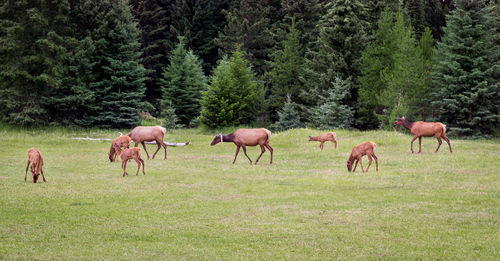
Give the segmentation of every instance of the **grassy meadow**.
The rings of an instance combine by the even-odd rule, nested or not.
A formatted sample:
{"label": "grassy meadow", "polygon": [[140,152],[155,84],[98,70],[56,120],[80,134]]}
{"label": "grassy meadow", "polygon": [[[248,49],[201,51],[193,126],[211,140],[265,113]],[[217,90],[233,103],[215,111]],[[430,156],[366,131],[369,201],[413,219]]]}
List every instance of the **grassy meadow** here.
{"label": "grassy meadow", "polygon": [[[171,142],[192,142],[186,147],[168,147],[168,159],[163,161],[163,150],[152,160],[147,160],[144,152],[146,175],[134,176],[137,166],[134,160],[128,164],[129,177],[122,177],[120,163],[110,163],[107,156],[111,142],[76,140],[72,137],[116,138],[117,130],[74,130],[54,128],[23,130],[0,125],[0,259],[55,260],[129,260],[180,260],[218,259],[237,260],[284,260],[379,259],[500,260],[500,140],[462,140],[450,138],[454,153],[449,152],[447,144],[443,143],[439,152],[434,154],[437,143],[435,138],[422,138],[422,154],[410,154],[410,134],[381,131],[336,131],[339,141],[336,151],[330,141],[322,152],[318,142],[308,142],[307,135],[318,135],[320,130],[301,129],[273,134],[270,144],[274,149],[274,163],[269,165],[269,151],[263,155],[258,165],[251,166],[241,150],[236,163],[231,165],[236,147],[231,143],[208,146],[215,134],[195,129],[175,130],[167,133],[165,140]],[[346,162],[352,147],[364,141],[375,141],[380,171],[375,172],[375,161],[368,173],[347,173]],[[48,182],[35,184],[23,180],[29,147],[38,147],[45,159],[44,171]],[[248,154],[254,161],[261,150],[256,147],[248,147]],[[155,145],[148,145],[149,154],[154,153]],[[413,146],[418,152],[418,139]]]}

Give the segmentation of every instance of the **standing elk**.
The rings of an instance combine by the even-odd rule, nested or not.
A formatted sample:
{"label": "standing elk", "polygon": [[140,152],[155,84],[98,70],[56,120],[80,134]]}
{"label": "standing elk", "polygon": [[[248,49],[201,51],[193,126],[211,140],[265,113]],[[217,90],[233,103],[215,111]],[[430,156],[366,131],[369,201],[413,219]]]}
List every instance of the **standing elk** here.
{"label": "standing elk", "polygon": [[372,156],[375,160],[376,164],[376,171],[378,171],[378,159],[374,152],[376,148],[376,144],[373,142],[366,142],[361,144],[354,147],[347,162],[347,168],[350,173],[352,169],[352,164],[356,161],[353,172],[355,172],[358,162],[360,163],[362,170],[363,173],[364,171],[362,163],[362,157],[366,155],[367,156],[369,160],[369,164],[366,170],[367,173],[372,161]]}
{"label": "standing elk", "polygon": [[450,152],[452,152],[451,144],[449,140],[446,136],[446,125],[439,122],[422,122],[424,121],[410,122],[403,117],[401,118],[397,118],[394,124],[397,125],[401,125],[410,131],[414,136],[411,142],[411,152],[414,153],[413,148],[413,143],[418,137],[419,141],[419,154],[421,151],[421,137],[430,137],[435,136],[438,142],[438,146],[435,152],[437,152],[442,144],[441,137],[447,142],[449,146]]}
{"label": "standing elk", "polygon": [[122,168],[124,172],[123,177],[126,175],[128,176],[128,172],[127,174],[126,169],[127,162],[128,160],[133,159],[137,162],[138,166],[137,173],[136,171],[136,176],[137,176],[140,169],[141,164],[142,166],[142,171],[144,175],[146,174],[144,168],[144,162],[141,158],[141,149],[136,147],[129,149],[128,148],[123,150],[124,151],[120,151],[120,155],[119,155],[122,161]]}
{"label": "standing elk", "polygon": [[138,126],[133,129],[128,135],[134,142],[136,148],[140,142],[141,143],[147,155],[148,160],[149,159],[149,155],[147,151],[146,146],[144,142],[155,141],[158,147],[155,153],[153,154],[152,159],[154,158],[159,149],[163,146],[165,153],[164,159],[168,158],[167,157],[167,152],[166,145],[163,140],[165,135],[166,129],[160,126],[153,126],[149,127],[143,126]]}
{"label": "standing elk", "polygon": [[33,183],[37,183],[40,174],[42,175],[44,183],[45,182],[46,182],[43,171],[42,167],[44,163],[44,160],[40,152],[40,151],[35,148],[30,148],[28,151],[28,158],[24,180],[26,182],[27,178],[27,174],[30,163],[31,163],[31,171],[33,179]]}
{"label": "standing elk", "polygon": [[273,148],[270,146],[269,141],[271,136],[271,132],[264,128],[258,128],[256,129],[239,129],[228,135],[219,134],[215,136],[210,145],[213,146],[220,142],[233,142],[236,146],[236,151],[233,163],[234,164],[238,155],[240,148],[243,148],[244,153],[249,160],[252,165],[252,161],[246,151],[246,146],[253,146],[260,145],[261,149],[261,153],[254,164],[257,164],[259,160],[265,151],[265,147],[269,150],[271,155],[270,164],[272,164],[273,156]]}
{"label": "standing elk", "polygon": [[110,162],[114,162],[116,159],[117,155],[120,155],[122,148],[125,149],[129,148],[130,142],[131,144],[131,139],[129,136],[125,135],[126,136],[120,136],[113,140],[110,149],[109,156]]}
{"label": "standing elk", "polygon": [[328,132],[326,133],[321,133],[320,135],[312,137],[313,136],[309,136],[309,141],[320,141],[320,149],[323,150],[323,144],[327,141],[332,141],[335,145],[335,150],[337,147],[336,133],[334,132]]}

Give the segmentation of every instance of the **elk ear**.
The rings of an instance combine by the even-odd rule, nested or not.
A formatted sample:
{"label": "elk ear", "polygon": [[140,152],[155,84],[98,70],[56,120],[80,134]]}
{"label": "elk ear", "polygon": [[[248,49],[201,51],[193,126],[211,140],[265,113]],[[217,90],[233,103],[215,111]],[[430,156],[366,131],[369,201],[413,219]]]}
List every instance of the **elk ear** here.
{"label": "elk ear", "polygon": [[307,136],[310,138],[311,138],[311,136]]}

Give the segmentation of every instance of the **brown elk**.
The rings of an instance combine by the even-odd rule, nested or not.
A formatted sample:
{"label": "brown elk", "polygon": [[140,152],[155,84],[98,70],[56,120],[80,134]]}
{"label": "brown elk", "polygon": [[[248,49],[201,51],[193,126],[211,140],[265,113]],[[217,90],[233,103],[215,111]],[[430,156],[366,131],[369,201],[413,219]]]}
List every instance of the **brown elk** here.
{"label": "brown elk", "polygon": [[438,142],[438,146],[435,152],[437,152],[442,144],[441,137],[447,142],[449,147],[451,153],[452,151],[451,145],[449,140],[446,136],[446,125],[439,122],[422,122],[424,121],[410,122],[403,117],[401,118],[397,118],[394,124],[397,125],[401,125],[410,131],[414,136],[411,142],[411,152],[414,153],[413,148],[413,143],[418,137],[419,141],[419,154],[421,151],[421,137],[430,137],[435,136]]}
{"label": "brown elk", "polygon": [[375,160],[376,164],[376,171],[378,171],[378,159],[374,152],[375,152],[376,144],[373,142],[366,142],[361,144],[354,147],[347,162],[347,168],[350,173],[352,169],[352,164],[356,161],[353,172],[355,172],[358,162],[360,163],[362,170],[363,173],[364,171],[362,163],[362,157],[366,155],[367,156],[369,160],[369,164],[366,170],[367,173],[372,161],[372,156]]}
{"label": "brown elk", "polygon": [[44,163],[44,160],[40,152],[40,151],[35,148],[30,148],[28,151],[28,158],[24,180],[26,183],[28,169],[31,162],[31,171],[33,178],[33,183],[37,183],[40,174],[42,175],[44,183],[45,182],[46,182],[43,171],[42,167]]}
{"label": "brown elk", "polygon": [[234,164],[238,155],[240,148],[243,148],[244,153],[249,160],[252,165],[252,161],[247,154],[246,150],[246,146],[253,146],[260,145],[261,149],[261,153],[255,162],[256,165],[265,151],[265,147],[269,150],[271,155],[270,164],[272,164],[273,156],[273,148],[270,146],[269,141],[271,136],[271,132],[264,128],[259,128],[255,129],[239,129],[228,135],[219,134],[215,136],[210,145],[213,146],[220,142],[233,142],[236,146],[236,151],[233,163]]}
{"label": "brown elk", "polygon": [[116,159],[117,155],[120,155],[122,148],[124,149],[129,148],[130,142],[131,144],[131,139],[129,136],[125,135],[126,136],[120,136],[113,140],[110,149],[109,156],[110,162],[114,162]]}
{"label": "brown elk", "polygon": [[334,132],[328,132],[326,133],[321,133],[320,135],[312,137],[313,136],[309,136],[309,141],[320,141],[320,149],[323,150],[323,144],[327,141],[332,141],[335,145],[335,150],[337,147],[336,133]]}
{"label": "brown elk", "polygon": [[163,140],[165,135],[166,129],[160,126],[138,126],[133,129],[128,135],[134,142],[136,148],[140,142],[141,143],[147,155],[148,160],[149,159],[149,155],[147,151],[146,146],[144,142],[155,141],[158,147],[155,153],[153,154],[152,159],[154,158],[159,149],[163,146],[165,153],[164,159],[168,158],[167,157],[167,152],[166,145]]}
{"label": "brown elk", "polygon": [[123,177],[126,175],[128,176],[128,172],[127,174],[126,169],[127,162],[128,160],[133,159],[137,162],[138,166],[138,168],[136,174],[137,176],[140,169],[141,164],[142,166],[142,171],[144,175],[146,174],[144,168],[144,162],[141,158],[141,149],[136,147],[132,148],[128,148],[121,151],[120,150],[120,155],[119,155],[122,161],[122,168],[124,172]]}

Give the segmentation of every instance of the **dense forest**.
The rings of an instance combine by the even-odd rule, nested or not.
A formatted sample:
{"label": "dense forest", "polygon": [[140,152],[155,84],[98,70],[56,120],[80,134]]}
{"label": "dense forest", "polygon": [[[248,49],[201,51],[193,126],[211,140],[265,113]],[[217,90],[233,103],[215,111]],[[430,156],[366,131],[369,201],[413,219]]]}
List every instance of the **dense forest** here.
{"label": "dense forest", "polygon": [[150,115],[162,120],[168,128],[205,126],[212,128],[238,125],[265,126],[278,130],[307,126],[322,129],[340,128],[367,129],[392,128],[394,119],[402,116],[414,120],[442,121],[454,135],[487,136],[498,134],[500,127],[500,8],[498,1],[476,0],[223,0],[217,1],[175,0],[0,0],[0,121],[24,126],[55,125],[111,128],[130,127],[140,124],[142,115]]}

